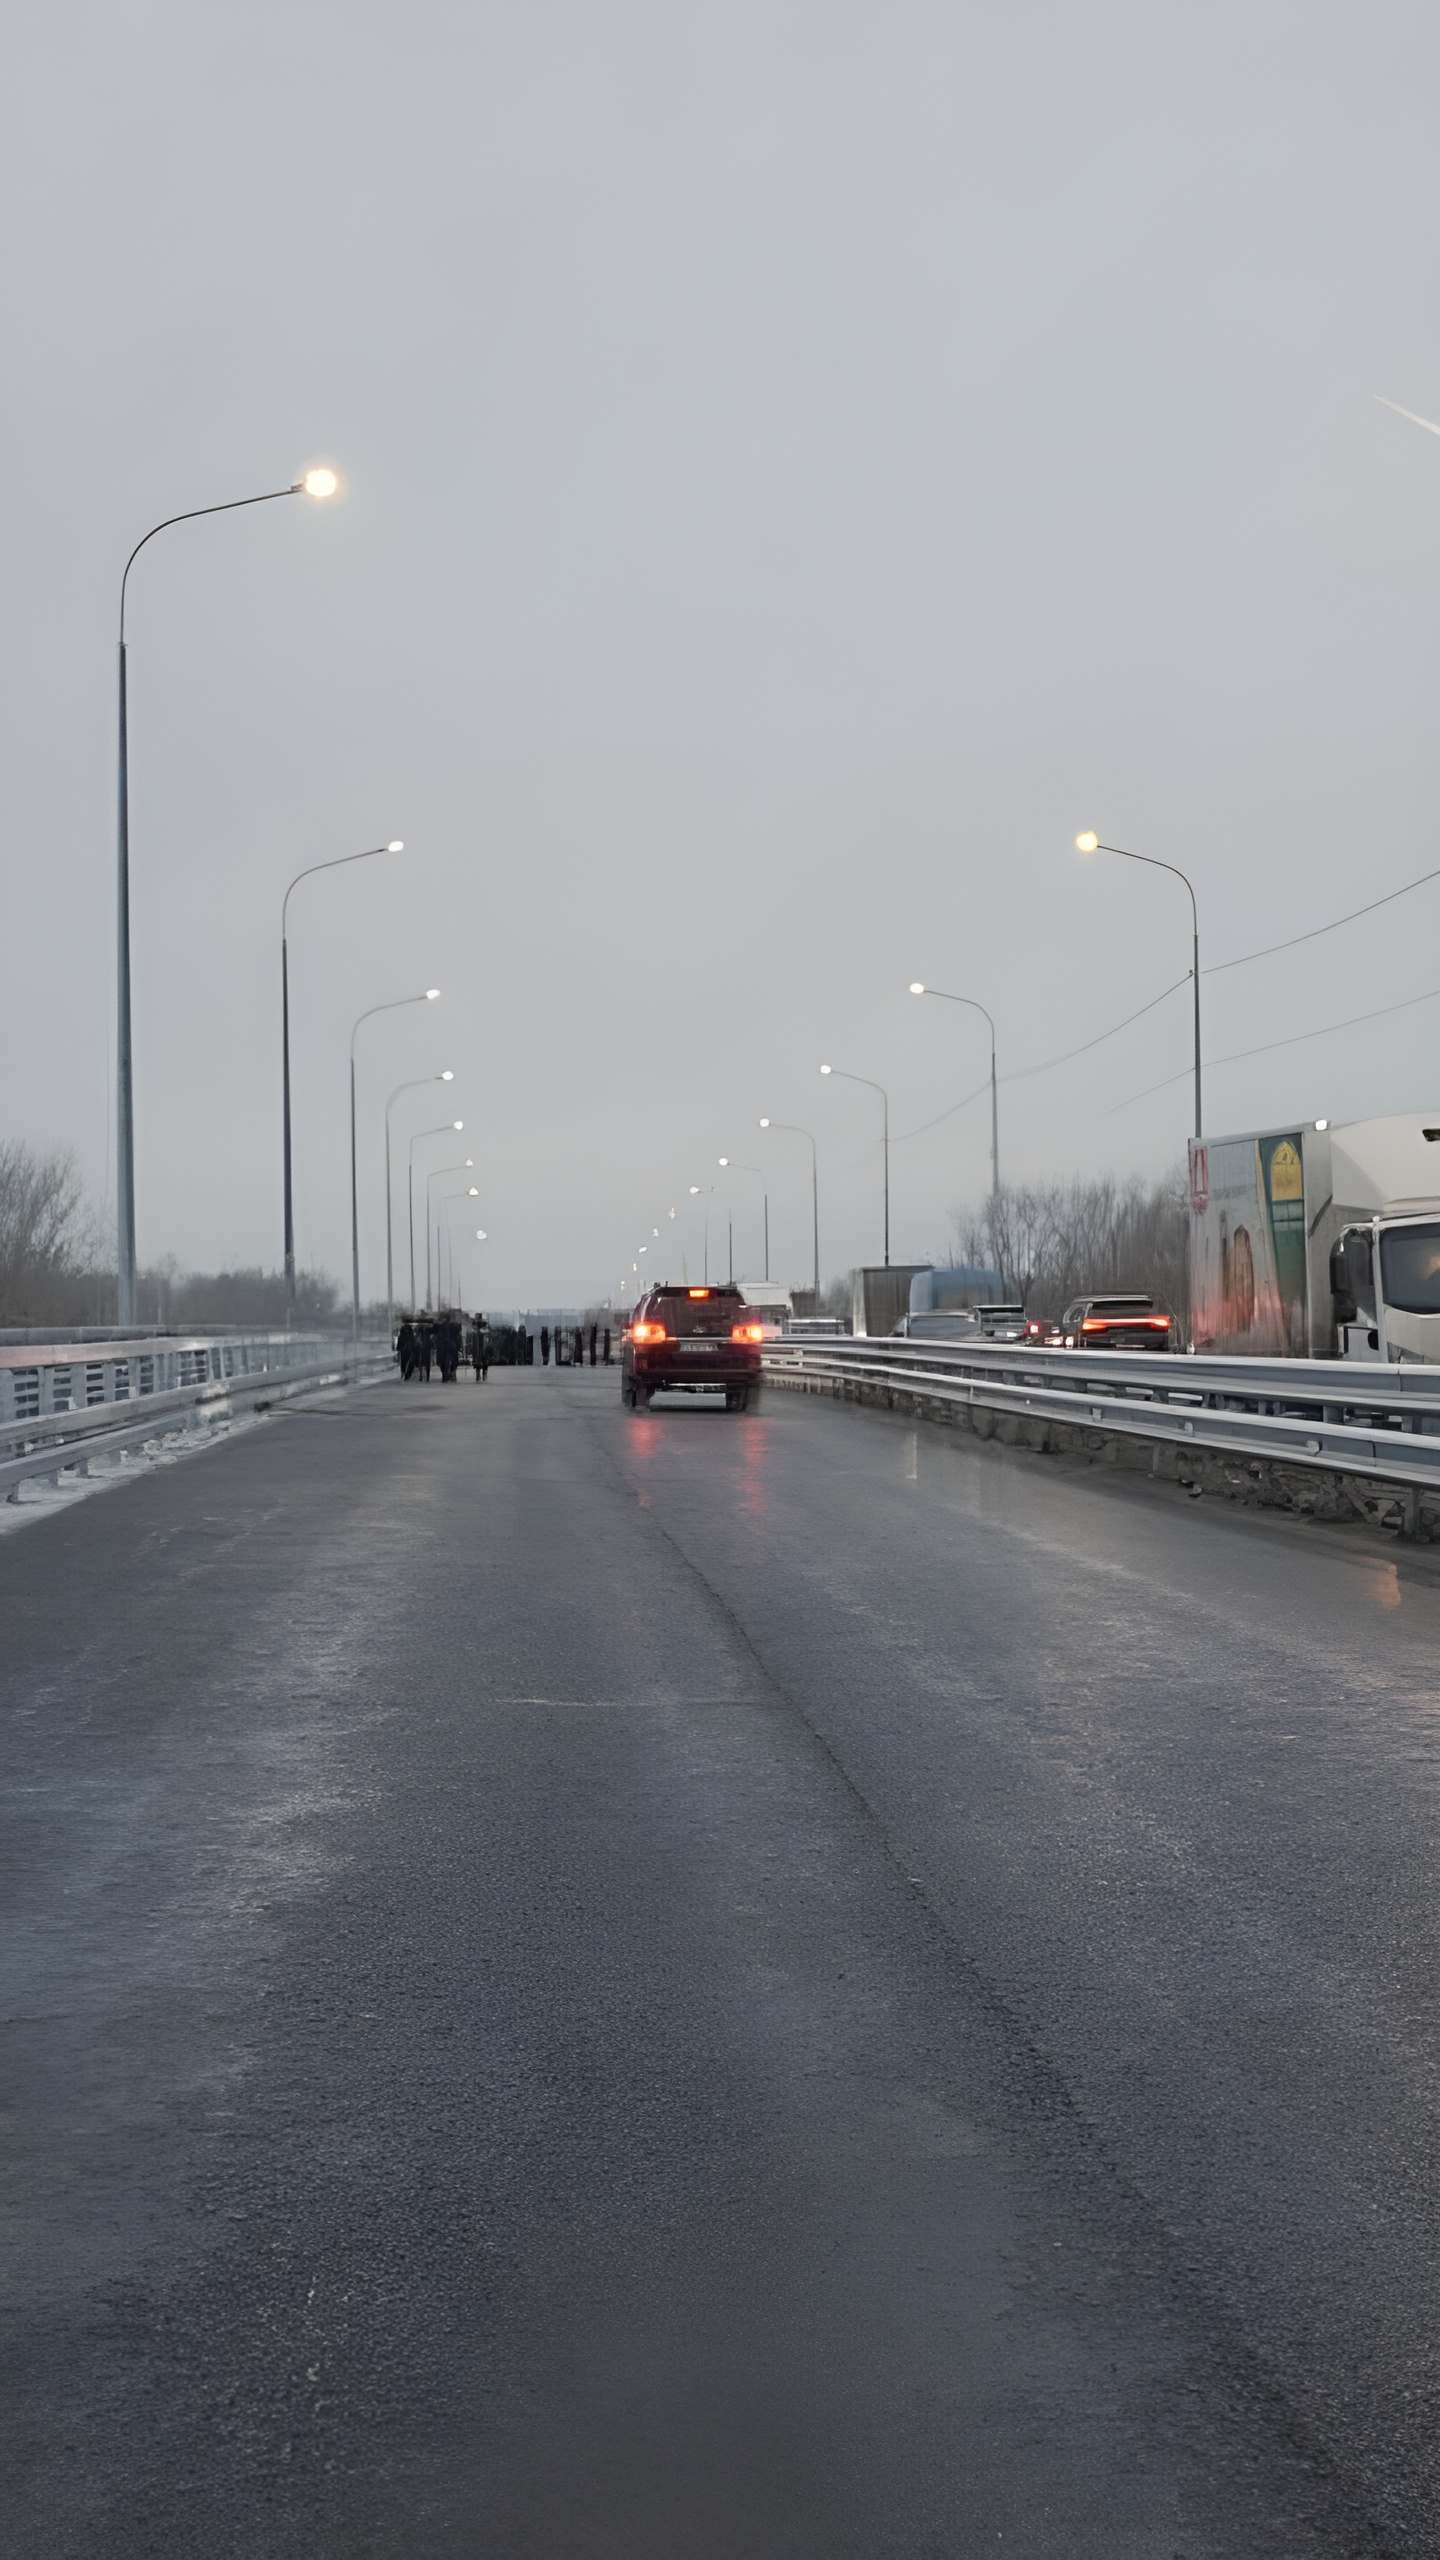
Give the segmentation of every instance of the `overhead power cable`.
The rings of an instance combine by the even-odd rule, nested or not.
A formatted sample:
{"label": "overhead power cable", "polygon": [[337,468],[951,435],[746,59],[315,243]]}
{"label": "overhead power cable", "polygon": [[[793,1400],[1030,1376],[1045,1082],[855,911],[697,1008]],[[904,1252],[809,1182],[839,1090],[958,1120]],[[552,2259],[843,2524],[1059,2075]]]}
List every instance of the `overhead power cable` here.
{"label": "overhead power cable", "polygon": [[1221,973],[1323,936],[1404,896],[1440,877],[1440,867],[1325,925],[1219,964],[1211,964],[1201,971],[1203,976]]}
{"label": "overhead power cable", "polygon": [[981,1083],[962,1099],[928,1122],[910,1130],[899,1133],[892,1138],[891,1145],[897,1145],[940,1126],[944,1121],[957,1115],[990,1089],[990,1081],[988,1074]]}
{"label": "overhead power cable", "polygon": [[[1278,953],[1326,935],[1440,878],[1439,867],[1324,925],[1222,963],[1207,965],[1200,974],[1209,977]],[[1077,1047],[1054,1058],[1000,1076],[998,1081],[1006,1084],[1046,1073],[1084,1054],[1130,1026],[1190,982],[1190,972],[1120,1022]],[[967,1108],[989,1089],[988,1077],[969,1094],[930,1121],[898,1134],[891,1143],[899,1144],[930,1131]],[[1264,1044],[1264,1048],[1235,1054],[1230,1058],[1207,1062],[1217,1065],[1264,1053],[1264,1049],[1284,1046],[1351,1026],[1347,1021],[1313,1033],[1295,1035],[1293,1040]],[[1111,1108],[1120,1111],[1192,1073],[1188,1068]],[[1401,1006],[1378,1008],[1376,1013],[1351,1018],[1351,1022],[1362,1022],[1405,1007]],[[1429,1000],[1423,998],[1405,1000],[1406,1004]]]}
{"label": "overhead power cable", "polygon": [[[996,1081],[1008,1084],[1047,1072],[1087,1052],[1117,1034],[1154,1009],[1180,988],[1191,983],[1188,973],[1120,1022],[1069,1051],[1049,1060],[1001,1075]],[[891,1144],[897,1144],[929,1131],[966,1108],[990,1088],[988,1075],[970,1094],[927,1123],[897,1135]]]}
{"label": "overhead power cable", "polygon": [[[1387,1006],[1377,1008],[1332,1024],[1263,1044],[1245,1051],[1203,1061],[1206,1070],[1223,1065],[1238,1062],[1285,1047],[1328,1036],[1440,997],[1440,987]],[[1194,1069],[1186,1069],[1110,1108],[1103,1116],[1110,1116],[1174,1084],[1188,1079]]]}
{"label": "overhead power cable", "polygon": [[1016,1081],[1044,1073],[1081,1055],[1112,1037],[1154,1009],[1180,988],[1190,983],[1190,971],[1119,1023],[1068,1052],[1051,1059],[1023,1069],[1010,1071],[998,1080],[1004,1082]]}

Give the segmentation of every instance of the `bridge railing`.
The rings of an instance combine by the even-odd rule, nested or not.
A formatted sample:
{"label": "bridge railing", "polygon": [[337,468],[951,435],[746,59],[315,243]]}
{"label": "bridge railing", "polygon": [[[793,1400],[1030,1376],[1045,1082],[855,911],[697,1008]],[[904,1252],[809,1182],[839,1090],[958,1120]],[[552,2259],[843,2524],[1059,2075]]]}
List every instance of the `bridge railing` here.
{"label": "bridge railing", "polygon": [[224,1412],[291,1395],[303,1387],[376,1372],[391,1365],[388,1344],[362,1339],[357,1356],[349,1340],[335,1336],[237,1332],[223,1335],[179,1334],[0,1343],[0,1495],[10,1496],[21,1482],[116,1453]]}
{"label": "bridge railing", "polygon": [[939,1343],[901,1338],[813,1339],[783,1338],[765,1345],[764,1374],[776,1382],[811,1382],[880,1402],[958,1404],[1067,1423],[1079,1429],[1383,1479],[1389,1482],[1440,1489],[1440,1369],[1413,1365],[1035,1349],[996,1342]]}

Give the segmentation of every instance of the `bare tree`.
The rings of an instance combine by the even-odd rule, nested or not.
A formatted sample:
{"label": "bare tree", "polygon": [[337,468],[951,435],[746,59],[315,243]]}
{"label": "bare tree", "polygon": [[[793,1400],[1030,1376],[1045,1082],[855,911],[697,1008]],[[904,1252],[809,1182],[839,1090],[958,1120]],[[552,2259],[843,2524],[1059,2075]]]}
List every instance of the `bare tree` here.
{"label": "bare tree", "polygon": [[297,1327],[329,1329],[338,1322],[338,1286],[321,1273],[299,1272],[294,1310],[289,1310],[283,1273],[255,1266],[217,1273],[180,1273],[172,1256],[154,1271],[139,1274],[138,1303],[143,1308],[155,1307],[157,1318],[172,1326],[284,1328],[291,1313]]}
{"label": "bare tree", "polygon": [[74,1156],[68,1149],[37,1150],[20,1140],[0,1141],[0,1321],[16,1324],[70,1320],[86,1285],[97,1242]]}
{"label": "bare tree", "polygon": [[[116,1290],[112,1237],[107,1248],[70,1150],[42,1151],[14,1140],[0,1142],[0,1324],[19,1327],[102,1324],[113,1321]],[[172,1255],[138,1276],[139,1326],[282,1328],[290,1321],[327,1330],[337,1322],[338,1290],[322,1272],[299,1274],[295,1308],[288,1307],[283,1273],[254,1268],[216,1274],[183,1274]]]}
{"label": "bare tree", "polygon": [[956,1221],[962,1258],[998,1267],[1007,1284],[1035,1315],[1056,1317],[1076,1295],[1127,1289],[1151,1294],[1187,1321],[1187,1196],[1183,1168],[1157,1181],[1136,1176],[1005,1187],[979,1211],[962,1212]]}

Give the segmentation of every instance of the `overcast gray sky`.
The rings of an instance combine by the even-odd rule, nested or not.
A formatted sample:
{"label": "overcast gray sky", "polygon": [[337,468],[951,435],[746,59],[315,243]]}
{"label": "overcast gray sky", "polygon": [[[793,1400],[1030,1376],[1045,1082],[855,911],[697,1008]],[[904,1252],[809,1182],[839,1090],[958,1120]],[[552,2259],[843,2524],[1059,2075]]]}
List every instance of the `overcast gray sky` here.
{"label": "overcast gray sky", "polygon": [[[304,887],[291,905],[299,1254],[341,1273],[348,1259],[347,1041],[359,1008],[435,982],[442,1002],[366,1026],[360,1076],[364,1285],[384,1286],[381,1106],[391,1085],[448,1064],[483,1197],[465,1294],[502,1306],[605,1294],[722,1152],[770,1166],[774,1274],[808,1276],[808,1157],[755,1127],[762,1112],[817,1132],[825,1270],[879,1255],[878,1104],[816,1071],[827,1058],[891,1089],[895,1257],[930,1257],[988,1180],[984,1101],[913,1137],[984,1076],[984,1024],[904,992],[912,976],[982,997],[998,1018],[1002,1073],[1086,1041],[1188,966],[1188,910],[1178,882],[1072,850],[1080,826],[1184,866],[1196,881],[1207,962],[1298,932],[1437,864],[1435,698],[1440,669],[1440,442],[1375,405],[1376,392],[1440,418],[1440,19],[1433,5],[965,5],[592,0],[88,6],[4,11],[5,865],[0,1128],[76,1148],[98,1196],[111,1166],[115,610],[124,556],[157,517],[283,483],[312,458],[344,466],[342,502],[284,504],[164,534],[131,579],[132,821],[139,1254],[198,1266],[280,1258],[279,908],[291,871],[399,833],[408,852]],[[1184,1147],[1189,1029],[1184,991],[1085,1059],[1002,1091],[1003,1168],[1013,1176],[1164,1167]],[[1207,1048],[1216,1059],[1440,986],[1440,882],[1344,933],[1207,983]],[[1210,1074],[1210,1129],[1440,1106],[1440,1001]],[[736,1177],[737,1261],[758,1266],[758,1184]],[[442,1116],[422,1093],[396,1110],[402,1131]]]}

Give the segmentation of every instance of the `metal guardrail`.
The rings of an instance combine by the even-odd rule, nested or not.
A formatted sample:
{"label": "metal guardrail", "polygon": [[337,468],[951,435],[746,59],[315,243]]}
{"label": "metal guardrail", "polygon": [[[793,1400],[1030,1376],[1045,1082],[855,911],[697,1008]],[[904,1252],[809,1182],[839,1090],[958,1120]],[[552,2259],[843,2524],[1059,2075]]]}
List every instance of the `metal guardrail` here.
{"label": "metal guardrail", "polygon": [[767,1378],[820,1380],[916,1398],[1060,1421],[1085,1430],[1440,1489],[1440,1368],[1343,1362],[1028,1349],[1000,1343],[941,1343],[875,1338],[799,1341],[785,1337],[765,1345],[763,1368]]}
{"label": "metal guardrail", "polygon": [[238,1334],[228,1335],[162,1336],[0,1344],[0,1497],[9,1497],[19,1484],[151,1441],[224,1411],[295,1393],[302,1388],[390,1367],[389,1346],[362,1341],[357,1359],[350,1341],[317,1335]]}

